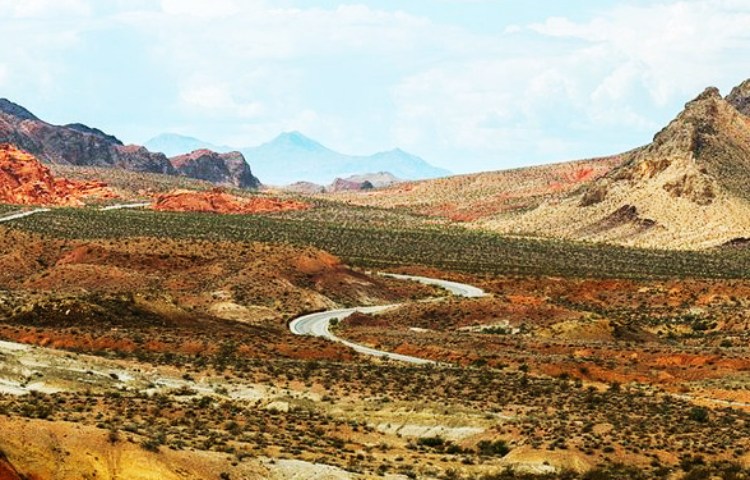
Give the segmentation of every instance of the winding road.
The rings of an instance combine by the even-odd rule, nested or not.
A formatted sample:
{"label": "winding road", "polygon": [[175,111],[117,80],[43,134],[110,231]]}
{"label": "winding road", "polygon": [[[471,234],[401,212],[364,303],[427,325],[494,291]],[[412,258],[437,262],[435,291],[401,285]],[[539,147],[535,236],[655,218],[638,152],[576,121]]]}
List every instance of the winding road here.
{"label": "winding road", "polygon": [[[404,305],[404,303],[384,306],[359,307],[321,312],[307,315],[294,319],[289,325],[291,332],[297,335],[307,335],[320,337],[343,344],[362,354],[401,361],[418,365],[433,364],[437,362],[416,357],[378,350],[345,340],[330,332],[330,324],[333,319],[341,320],[357,312],[364,313],[377,313]],[[437,286],[446,289],[455,295],[470,298],[477,298],[487,295],[483,290],[473,286],[449,281],[424,277],[381,273],[380,275],[397,279],[415,281],[425,284]]]}
{"label": "winding road", "polygon": [[[327,311],[306,315],[293,320],[289,326],[292,333],[298,335],[308,335],[322,337],[345,345],[362,354],[391,359],[416,364],[433,364],[433,361],[405,355],[378,350],[351,342],[338,337],[330,332],[330,324],[333,319],[341,320],[356,312],[367,313],[375,313],[398,307],[405,304],[393,304],[395,305],[360,307]],[[450,281],[418,276],[413,276],[384,273],[379,273],[383,276],[403,280],[414,281],[443,288],[455,295],[470,298],[478,298],[486,295],[483,290],[473,286]],[[21,219],[32,215],[49,211],[46,207],[32,210],[10,214],[0,218],[0,223]],[[102,211],[110,211],[114,210],[147,207],[149,203],[135,203],[131,204],[118,204],[101,208]]]}

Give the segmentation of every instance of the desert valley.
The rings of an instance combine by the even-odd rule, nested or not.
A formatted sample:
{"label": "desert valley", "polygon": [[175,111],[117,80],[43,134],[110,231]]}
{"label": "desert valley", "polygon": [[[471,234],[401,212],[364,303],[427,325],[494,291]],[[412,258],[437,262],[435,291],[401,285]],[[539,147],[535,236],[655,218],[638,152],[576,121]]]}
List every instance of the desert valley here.
{"label": "desert valley", "polygon": [[468,1],[298,0],[0,0],[0,262],[0,480],[750,480],[750,80],[742,59],[750,47],[750,2],[743,0]]}
{"label": "desert valley", "polygon": [[698,96],[647,146],[609,157],[520,169],[407,182],[385,174],[336,181],[341,188],[264,187],[240,152],[220,153],[202,149],[168,158],[83,125],[52,126],[9,100],[0,101],[0,394],[0,479],[332,478],[538,479],[745,478],[750,474],[750,316],[750,207],[747,187],[750,176],[750,81],[723,97],[713,87]]}

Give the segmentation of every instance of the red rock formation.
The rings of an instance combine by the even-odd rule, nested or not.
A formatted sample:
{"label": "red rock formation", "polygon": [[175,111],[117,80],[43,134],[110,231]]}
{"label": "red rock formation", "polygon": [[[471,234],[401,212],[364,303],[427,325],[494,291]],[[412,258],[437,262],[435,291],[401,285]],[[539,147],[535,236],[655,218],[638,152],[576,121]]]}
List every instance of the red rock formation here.
{"label": "red rock formation", "polygon": [[228,194],[223,189],[216,189],[209,191],[199,191],[177,190],[169,193],[157,195],[152,209],[163,211],[198,212],[209,212],[227,214],[248,214],[303,210],[311,208],[309,204],[297,201],[283,200],[267,197],[240,197]]}
{"label": "red rock formation", "polygon": [[54,178],[49,169],[43,165],[33,156],[16,148],[9,144],[0,144],[0,202],[24,205],[45,205],[78,206],[83,204],[81,199],[85,197],[114,198],[114,194],[103,182],[82,182]]}

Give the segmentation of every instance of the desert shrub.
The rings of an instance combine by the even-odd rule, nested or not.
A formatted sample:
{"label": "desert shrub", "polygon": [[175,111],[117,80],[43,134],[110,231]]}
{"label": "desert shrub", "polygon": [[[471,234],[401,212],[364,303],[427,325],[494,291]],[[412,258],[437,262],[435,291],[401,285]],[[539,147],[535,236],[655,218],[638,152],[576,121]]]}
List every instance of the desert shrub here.
{"label": "desert shrub", "polygon": [[509,453],[511,449],[510,448],[505,441],[501,440],[491,441],[487,440],[483,440],[478,443],[477,448],[479,454],[485,456],[496,456],[503,457]]}
{"label": "desert shrub", "polygon": [[696,406],[691,408],[689,412],[689,418],[695,422],[704,423],[708,422],[709,418],[709,413],[707,409],[703,407]]}
{"label": "desert shrub", "polygon": [[418,439],[417,442],[418,445],[427,447],[432,448],[442,448],[446,442],[443,438],[438,436],[432,437],[423,437]]}

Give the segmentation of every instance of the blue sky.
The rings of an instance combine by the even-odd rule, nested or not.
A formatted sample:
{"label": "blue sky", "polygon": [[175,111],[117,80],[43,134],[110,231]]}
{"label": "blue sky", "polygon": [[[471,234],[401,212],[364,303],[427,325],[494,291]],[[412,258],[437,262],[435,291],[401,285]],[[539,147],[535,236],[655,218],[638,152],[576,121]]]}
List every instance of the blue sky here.
{"label": "blue sky", "polygon": [[83,122],[115,134],[127,142],[140,143],[162,132],[175,132],[238,147],[259,144],[284,131],[299,130],[334,149],[357,155],[400,147],[455,172],[490,170],[616,153],[645,143],[705,86],[715,85],[725,91],[750,76],[746,60],[750,47],[750,0],[619,1],[609,0],[277,0],[0,0],[0,34],[5,40],[0,53],[0,94],[24,105],[41,117],[56,123]]}

